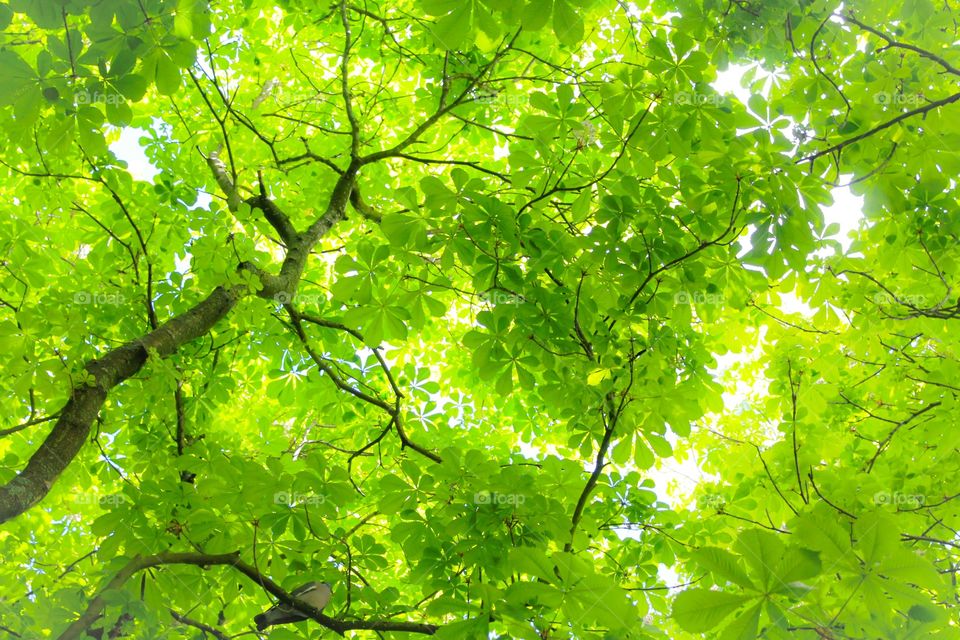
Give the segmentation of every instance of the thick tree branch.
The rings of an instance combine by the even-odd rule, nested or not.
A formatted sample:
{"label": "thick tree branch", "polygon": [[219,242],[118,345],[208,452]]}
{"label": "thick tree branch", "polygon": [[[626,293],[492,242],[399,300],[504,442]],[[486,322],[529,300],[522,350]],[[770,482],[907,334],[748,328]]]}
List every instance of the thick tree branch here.
{"label": "thick tree branch", "polygon": [[225,163],[220,159],[219,154],[220,150],[218,149],[210,152],[206,159],[208,165],[212,172],[219,187],[226,197],[228,207],[231,212],[235,212],[241,203],[241,199],[237,188],[227,170]]}
{"label": "thick tree branch", "polygon": [[281,210],[275,203],[262,192],[261,194],[247,199],[246,203],[254,209],[259,209],[263,214],[268,223],[276,230],[285,246],[289,246],[298,240],[299,235],[286,213]]}
{"label": "thick tree branch", "polygon": [[[619,416],[618,412],[613,411],[605,421],[603,437],[597,451],[594,467],[577,501],[571,521],[570,535],[571,539],[564,546],[564,552],[571,552],[573,545],[573,538],[581,520],[588,500],[593,491],[606,464],[605,458],[609,450]],[[607,395],[608,402],[612,403],[612,392]]]}
{"label": "thick tree branch", "polygon": [[874,127],[863,133],[840,142],[820,151],[796,160],[797,164],[814,161],[819,158],[839,151],[852,144],[870,137],[881,131],[916,115],[921,115],[945,105],[951,104],[960,100],[960,93],[956,93],[945,98],[931,102],[925,105],[903,113],[889,120]]}
{"label": "thick tree branch", "polygon": [[89,603],[86,610],[58,636],[58,640],[77,640],[85,630],[100,618],[107,604],[107,592],[122,588],[125,582],[139,571],[158,566],[179,564],[203,567],[214,566],[229,566],[240,572],[281,601],[292,606],[341,636],[348,630],[367,630],[383,632],[391,631],[432,635],[440,628],[436,625],[412,622],[381,620],[355,621],[338,620],[325,615],[321,611],[293,598],[284,590],[252,566],[242,561],[239,552],[212,555],[200,553],[184,553],[166,552],[151,556],[137,556],[115,574],[105,587]]}
{"label": "thick tree branch", "polygon": [[169,356],[183,345],[205,334],[230,311],[243,294],[243,287],[218,287],[207,298],[185,313],[172,319],[144,336],[129,342],[109,352],[102,359],[89,361],[84,368],[89,377],[73,389],[51,432],[31,458],[24,470],[0,489],[0,524],[22,513],[40,501],[86,442],[92,424],[111,389],[140,371],[152,351],[162,358]]}
{"label": "thick tree branch", "polygon": [[350,126],[351,150],[351,158],[355,160],[359,157],[360,129],[353,107],[352,99],[349,82],[349,60],[352,43],[352,35],[345,2],[341,0],[339,11],[344,33],[345,41],[341,59],[340,79],[341,83],[341,93],[343,100],[345,113]]}
{"label": "thick tree branch", "polygon": [[624,390],[620,394],[611,389],[604,397],[605,406],[601,408],[600,413],[604,428],[604,433],[597,452],[594,467],[577,501],[571,520],[570,539],[564,546],[564,552],[570,552],[573,548],[573,540],[581,520],[588,501],[597,484],[606,464],[606,459],[617,426],[629,401],[628,394],[634,383],[635,379],[634,365],[635,359],[631,359],[629,366],[629,380]]}
{"label": "thick tree branch", "polygon": [[[84,367],[90,377],[74,388],[54,427],[22,472],[0,488],[0,523],[17,516],[42,500],[59,476],[79,452],[89,435],[90,429],[111,389],[140,371],[152,351],[162,358],[168,357],[185,344],[204,335],[220,320],[227,315],[241,297],[249,293],[245,285],[218,287],[203,301],[185,313],[174,318],[142,337],[131,341],[107,353],[102,359],[91,361]],[[333,225],[344,217],[358,166],[355,162],[338,178],[325,211],[289,249],[278,276],[273,276],[248,263],[240,264],[240,270],[252,272],[260,278],[262,286],[257,295],[264,298],[272,298],[282,292],[294,293],[312,247]],[[228,177],[222,172],[221,179]]]}
{"label": "thick tree branch", "polygon": [[364,218],[378,224],[382,221],[382,216],[375,208],[364,201],[360,192],[356,187],[351,194],[350,201],[355,210]]}
{"label": "thick tree branch", "polygon": [[[284,244],[288,246],[297,242],[299,236],[288,215],[279,208],[267,195],[262,175],[258,173],[260,193],[243,201],[253,209],[259,209],[268,223],[276,230]],[[219,149],[210,153],[206,159],[218,185],[226,197],[228,208],[231,212],[236,212],[241,203],[241,198],[237,187],[228,173],[226,166],[219,157]]]}

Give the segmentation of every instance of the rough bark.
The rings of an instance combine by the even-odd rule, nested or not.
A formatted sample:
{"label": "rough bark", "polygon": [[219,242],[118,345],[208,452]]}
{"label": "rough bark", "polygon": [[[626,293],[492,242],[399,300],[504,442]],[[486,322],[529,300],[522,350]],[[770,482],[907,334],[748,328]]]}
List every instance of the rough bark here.
{"label": "rough bark", "polygon": [[148,351],[153,350],[161,357],[168,357],[183,345],[205,334],[232,309],[243,293],[243,288],[218,287],[204,300],[188,311],[170,320],[152,332],[108,352],[104,357],[88,362],[84,368],[91,378],[75,387],[51,431],[20,473],[0,489],[0,523],[17,516],[36,504],[45,497],[56,480],[78,453],[88,438],[91,427],[111,389],[137,373],[147,361]]}
{"label": "rough bark", "polygon": [[[91,361],[84,367],[95,382],[86,381],[74,388],[54,427],[21,472],[0,489],[0,524],[18,516],[42,500],[60,475],[79,452],[88,437],[92,425],[112,388],[134,375],[143,367],[151,350],[163,359],[174,353],[183,345],[206,334],[219,320],[226,316],[240,298],[250,292],[243,286],[216,288],[204,301],[145,335],[108,352],[103,358]],[[359,166],[356,161],[338,177],[324,213],[304,232],[297,235],[288,219],[283,226],[290,244],[278,275],[269,274],[255,265],[247,263],[239,265],[239,269],[253,273],[261,280],[261,288],[255,293],[260,297],[269,299],[281,294],[293,297],[312,248],[335,224],[344,218]],[[215,162],[209,162],[219,182],[229,182],[215,155],[211,155]],[[266,215],[275,222],[282,213],[275,207]],[[228,197],[236,192],[232,184],[226,185]]]}

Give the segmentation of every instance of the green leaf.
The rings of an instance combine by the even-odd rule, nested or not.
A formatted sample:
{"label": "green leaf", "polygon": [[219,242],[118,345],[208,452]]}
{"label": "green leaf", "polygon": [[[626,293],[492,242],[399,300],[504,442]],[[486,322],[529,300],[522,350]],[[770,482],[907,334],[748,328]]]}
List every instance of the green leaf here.
{"label": "green leaf", "polygon": [[548,557],[544,551],[534,548],[525,550],[521,549],[511,549],[510,554],[510,561],[517,571],[549,583],[556,581],[555,567],[555,563]]}
{"label": "green leaf", "polygon": [[785,552],[783,543],[774,533],[755,529],[751,529],[739,533],[735,547],[760,580],[761,585],[765,588],[770,587],[775,577],[775,568],[780,564]]}
{"label": "green leaf", "polygon": [[650,50],[651,54],[659,58],[668,62],[673,62],[673,56],[665,42],[660,37],[652,37],[646,42]]}
{"label": "green leaf", "polygon": [[437,41],[446,49],[453,50],[464,48],[465,43],[470,39],[472,27],[473,1],[468,1],[458,5],[452,12],[435,23],[432,31]]}
{"label": "green leaf", "polygon": [[51,153],[62,153],[72,144],[76,130],[75,121],[73,118],[64,118],[53,122],[44,139],[44,148]]}
{"label": "green leaf", "polygon": [[818,553],[806,549],[796,548],[789,548],[783,555],[773,569],[774,578],[773,585],[779,584],[789,584],[799,580],[805,580],[816,576],[822,571]]}
{"label": "green leaf", "polygon": [[936,621],[939,617],[936,609],[928,605],[917,604],[910,607],[908,614],[909,618],[922,622],[927,623]]}
{"label": "green leaf", "polygon": [[755,640],[758,636],[757,632],[760,622],[760,617],[763,606],[763,602],[759,602],[736,617],[736,619],[726,626],[723,632],[719,637],[723,640]]}
{"label": "green leaf", "polygon": [[134,74],[122,76],[112,81],[113,86],[126,98],[134,102],[139,102],[144,96],[149,85],[147,79],[140,75]]}
{"label": "green leaf", "polygon": [[10,24],[13,16],[13,12],[8,5],[0,5],[0,30],[6,30]]}
{"label": "green leaf", "polygon": [[158,53],[155,58],[155,81],[158,92],[162,95],[171,95],[175,94],[181,85],[180,71],[174,62],[164,53]]}
{"label": "green leaf", "polygon": [[389,213],[384,215],[380,224],[380,228],[393,246],[421,246],[426,240],[422,223],[415,217],[400,213]]}
{"label": "green leaf", "polygon": [[607,369],[597,369],[590,373],[587,377],[587,384],[591,386],[596,386],[600,384],[603,380],[607,379],[610,375],[610,371]]}
{"label": "green leaf", "polygon": [[832,562],[839,558],[848,557],[851,551],[849,534],[842,529],[835,518],[828,517],[819,512],[808,512],[800,516],[796,527],[797,537],[801,544],[813,550],[821,552],[825,559]]}
{"label": "green leaf", "polygon": [[907,550],[897,549],[885,554],[881,562],[881,571],[883,575],[933,590],[938,590],[943,587],[942,578],[934,566],[927,560]]}
{"label": "green leaf", "polygon": [[554,0],[554,6],[553,21],[554,31],[559,41],[569,46],[575,46],[583,40],[584,36],[584,23],[582,18],[571,6],[567,0]]}
{"label": "green leaf", "polygon": [[114,126],[123,127],[127,126],[131,123],[133,116],[132,108],[124,101],[117,100],[107,101],[106,108],[106,116],[108,121]]}
{"label": "green leaf", "polygon": [[735,556],[726,550],[714,547],[702,547],[691,554],[692,559],[705,569],[713,573],[716,578],[727,580],[747,589],[752,589],[756,588],[743,569]]}
{"label": "green leaf", "polygon": [[0,53],[0,106],[12,104],[27,88],[35,87],[38,80],[37,75],[27,63],[15,52],[4,48]]}
{"label": "green leaf", "polygon": [[898,534],[896,526],[889,515],[879,511],[873,511],[860,516],[854,524],[854,534],[857,539],[857,549],[862,553],[864,561],[870,564],[882,562],[898,545]]}
{"label": "green leaf", "polygon": [[553,11],[553,4],[554,0],[529,0],[524,9],[522,15],[522,24],[524,29],[533,32],[540,31],[547,23]]}
{"label": "green leaf", "polygon": [[53,29],[62,28],[63,24],[63,20],[62,13],[63,3],[55,1],[45,2],[33,2],[30,0],[14,0],[10,3],[13,10],[20,13],[26,13],[29,18],[41,29]]}
{"label": "green leaf", "polygon": [[701,633],[709,631],[717,626],[727,617],[733,613],[751,599],[746,596],[702,589],[689,589],[678,594],[673,603],[672,616],[681,628],[692,633]]}
{"label": "green leaf", "polygon": [[194,25],[194,16],[200,3],[195,0],[177,0],[177,5],[175,10],[174,25],[174,33],[182,38],[188,39],[192,37]]}

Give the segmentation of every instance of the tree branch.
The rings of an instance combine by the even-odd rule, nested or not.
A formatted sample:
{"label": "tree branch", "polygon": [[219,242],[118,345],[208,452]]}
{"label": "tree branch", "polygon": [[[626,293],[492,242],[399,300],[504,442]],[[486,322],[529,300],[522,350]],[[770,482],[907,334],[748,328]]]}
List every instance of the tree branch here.
{"label": "tree branch", "polygon": [[480,82],[511,48],[519,34],[519,30],[509,42],[498,50],[489,63],[483,66],[476,75],[469,80],[466,86],[452,102],[441,106],[402,140],[391,148],[375,152],[360,158],[360,164],[370,164],[386,158],[395,157],[412,144],[418,141],[420,136],[454,108],[466,102],[471,92],[477,87]]}
{"label": "tree branch", "polygon": [[[84,366],[89,378],[73,389],[53,429],[21,473],[0,488],[0,524],[19,515],[42,500],[60,475],[80,451],[110,390],[141,370],[151,351],[165,359],[185,344],[204,335],[231,310],[242,297],[250,293],[245,285],[216,288],[207,298],[185,313],[173,318],[158,328],[109,352],[101,360],[92,360]],[[250,263],[240,264],[239,270],[254,273],[263,285],[256,295],[269,299],[282,292],[294,293],[312,247],[337,222],[343,218],[359,165],[355,161],[337,180],[325,211],[288,250],[278,276],[269,275]],[[228,178],[221,161],[215,170],[221,172],[220,179]]]}
{"label": "tree branch", "polygon": [[218,287],[207,298],[185,313],[170,320],[152,332],[108,352],[103,358],[89,361],[85,366],[88,377],[73,389],[51,432],[31,458],[22,472],[0,488],[0,524],[19,515],[42,500],[57,479],[81,449],[110,390],[137,373],[147,361],[148,353],[153,352],[163,358],[172,354],[183,345],[205,334],[230,311],[243,294],[243,286],[230,287]]}
{"label": "tree branch", "polygon": [[[243,574],[284,603],[290,605],[341,636],[348,630],[367,630],[385,632],[391,631],[432,635],[440,628],[436,625],[412,622],[382,620],[354,621],[338,620],[325,615],[319,610],[293,597],[254,567],[242,561],[239,552],[217,554],[164,552],[153,556],[137,556],[117,572],[104,588],[89,603],[86,610],[58,636],[58,640],[77,640],[85,630],[100,618],[107,604],[107,592],[120,589],[128,579],[138,572],[150,568],[164,565],[181,564],[203,567],[214,566],[230,566]],[[174,618],[183,621],[175,612],[171,611]]]}
{"label": "tree branch", "polygon": [[170,609],[171,616],[179,623],[199,629],[204,635],[209,634],[213,636],[218,640],[229,640],[229,636],[213,627],[198,621],[192,619],[184,615],[178,613],[172,609]]}
{"label": "tree branch", "polygon": [[960,76],[960,70],[941,57],[931,52],[910,44],[898,42],[880,31],[861,22],[855,18],[852,10],[844,14],[834,14],[838,17],[845,21],[853,24],[861,29],[870,33],[884,40],[889,48],[899,48],[911,51],[938,64],[947,72],[951,74]]}
{"label": "tree branch", "polygon": [[837,152],[852,144],[867,138],[879,132],[913,116],[923,114],[945,105],[951,104],[960,100],[960,91],[950,96],[906,112],[863,133],[843,141],[825,149],[797,160],[796,164],[813,161],[823,156]]}

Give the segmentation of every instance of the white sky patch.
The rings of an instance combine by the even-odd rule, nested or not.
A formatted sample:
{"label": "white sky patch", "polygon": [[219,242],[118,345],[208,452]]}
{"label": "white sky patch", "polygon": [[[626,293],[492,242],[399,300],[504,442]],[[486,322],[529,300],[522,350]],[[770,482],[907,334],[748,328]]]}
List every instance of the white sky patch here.
{"label": "white sky patch", "polygon": [[710,85],[720,93],[725,93],[732,92],[741,103],[746,104],[751,95],[749,89],[742,86],[741,82],[745,73],[756,65],[730,65],[726,71],[718,72],[716,80]]}
{"label": "white sky patch", "polygon": [[161,173],[147,158],[142,147],[139,142],[140,137],[149,134],[145,129],[126,127],[121,130],[120,139],[110,145],[110,149],[120,159],[128,163],[128,170],[134,179],[152,183],[155,176]]}
{"label": "white sky patch", "polygon": [[[672,458],[658,459],[654,467],[647,470],[644,475],[654,481],[655,485],[654,491],[659,500],[675,508],[693,494],[701,483],[712,483],[719,480],[718,476],[707,473],[701,469],[699,461],[693,453],[689,451],[689,456],[682,461]],[[672,436],[669,440],[677,440]]]}
{"label": "white sky patch", "polygon": [[175,271],[183,275],[189,274],[191,266],[192,256],[191,254],[187,252],[182,257],[179,255],[175,255]]}
{"label": "white sky patch", "polygon": [[213,199],[211,194],[201,189],[198,189],[196,202],[187,209],[209,209]]}
{"label": "white sky patch", "polygon": [[[863,211],[863,197],[854,195],[846,185],[832,190],[834,204],[822,209],[827,224],[834,223],[840,224],[840,229],[836,238],[843,247],[844,251],[848,251],[852,241],[851,233],[857,231],[864,216]],[[848,182],[853,176],[845,175],[841,177],[841,182]]]}
{"label": "white sky patch", "polygon": [[[149,135],[149,131],[139,128],[126,127],[121,130],[120,139],[110,145],[111,151],[121,160],[127,162],[127,170],[135,180],[153,183],[155,178],[161,171],[149,161],[140,142],[141,137]],[[211,194],[201,189],[197,189],[197,195],[196,202],[187,208],[191,210],[196,209],[209,209],[213,199]]]}
{"label": "white sky patch", "polygon": [[791,292],[780,292],[781,299],[780,310],[786,313],[798,313],[809,318],[814,316],[816,311]]}

